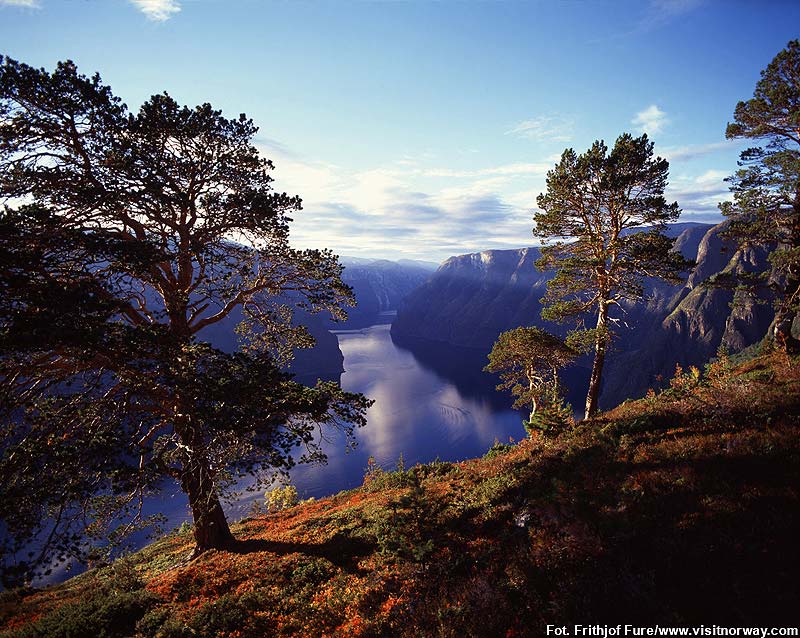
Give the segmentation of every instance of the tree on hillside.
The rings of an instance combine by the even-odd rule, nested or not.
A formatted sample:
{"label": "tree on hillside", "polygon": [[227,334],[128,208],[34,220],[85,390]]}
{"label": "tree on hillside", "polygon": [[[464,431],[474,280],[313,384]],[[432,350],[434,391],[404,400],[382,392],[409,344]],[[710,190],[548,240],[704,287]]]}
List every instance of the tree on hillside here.
{"label": "tree on hillside", "polygon": [[777,246],[770,256],[773,272],[771,286],[777,294],[776,315],[769,335],[782,347],[793,352],[800,351],[800,343],[791,333],[792,322],[800,306],[800,41],[794,40],[787,45],[762,72],[752,99],[737,103],[734,114],[734,122],[728,124],[726,134],[728,139],[745,138],[761,141],[761,145],[744,150],[739,158],[740,169],[729,179],[734,200],[720,204],[721,211],[731,219],[730,234],[742,244]]}
{"label": "tree on hillside", "polygon": [[[155,95],[133,115],[100,79],[79,74],[73,62],[61,62],[52,73],[5,58],[0,66],[0,195],[8,204],[0,216],[0,454],[3,557],[16,559],[19,574],[47,561],[85,553],[92,537],[102,544],[143,523],[142,501],[171,476],[187,495],[194,521],[195,554],[226,545],[232,538],[220,502],[221,488],[237,475],[291,467],[298,445],[306,450],[301,460],[322,460],[318,434],[328,426],[351,432],[363,422],[368,400],[327,382],[308,389],[280,370],[296,347],[313,343],[309,333],[292,322],[292,307],[344,316],[342,306],[354,302],[335,255],[326,250],[294,250],[288,242],[290,214],[300,210],[300,199],[272,190],[271,162],[260,157],[252,142],[258,128],[244,115],[229,120],[208,104],[182,108],[168,94]],[[223,354],[202,341],[202,329],[229,318],[235,311],[243,316],[241,351]],[[27,546],[37,550],[22,560],[14,554]]]}
{"label": "tree on hillside", "polygon": [[557,372],[572,362],[578,354],[558,337],[536,327],[519,327],[500,334],[488,356],[489,364],[483,369],[488,372],[499,373],[502,383],[497,386],[498,390],[510,389],[515,398],[514,409],[530,406],[530,416],[525,426],[529,429],[540,429],[545,430],[561,421],[566,421],[571,418],[571,411],[563,402],[562,391]]}
{"label": "tree on hillside", "polygon": [[[541,317],[554,321],[577,320],[579,328],[570,334],[567,342],[579,349],[594,350],[594,359],[586,401],[585,413],[588,418],[596,413],[603,367],[607,350],[614,334],[610,309],[624,301],[636,302],[644,298],[643,281],[647,276],[676,281],[687,264],[679,253],[672,251],[672,241],[662,233],[666,223],[676,220],[680,212],[677,203],[668,204],[664,197],[668,174],[668,162],[660,157],[653,158],[653,144],[646,135],[636,138],[624,133],[618,138],[610,153],[603,141],[596,141],[588,151],[579,155],[572,149],[565,150],[558,164],[547,175],[547,190],[536,198],[540,211],[534,214],[534,234],[545,242],[537,267],[543,270],[553,269],[557,272],[548,285]],[[586,329],[583,323],[589,314],[596,314],[596,326]]]}

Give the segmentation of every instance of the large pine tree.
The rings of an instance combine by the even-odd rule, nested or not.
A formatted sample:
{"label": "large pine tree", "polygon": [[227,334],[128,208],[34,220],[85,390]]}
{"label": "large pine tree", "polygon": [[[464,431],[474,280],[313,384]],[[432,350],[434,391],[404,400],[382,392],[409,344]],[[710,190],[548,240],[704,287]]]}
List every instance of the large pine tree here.
{"label": "large pine tree", "polygon": [[[352,292],[340,281],[341,266],[330,251],[292,249],[289,243],[290,215],[300,210],[300,199],[272,190],[271,162],[261,157],[252,142],[258,128],[244,115],[229,120],[208,104],[183,108],[166,94],[155,95],[133,114],[96,75],[88,79],[70,62],[60,63],[52,73],[5,58],[0,65],[0,194],[7,201],[30,203],[0,214],[0,452],[2,543],[4,560],[33,540],[38,554],[19,563],[20,573],[58,557],[77,555],[88,549],[87,535],[102,543],[141,522],[143,498],[171,476],[187,495],[194,519],[196,553],[227,545],[232,539],[220,502],[220,488],[235,473],[268,471],[294,464],[296,446],[305,446],[308,460],[321,458],[317,435],[322,426],[341,426],[347,433],[363,422],[367,401],[328,382],[307,389],[279,370],[294,346],[310,344],[310,335],[292,322],[292,307],[343,314],[342,306],[352,302]],[[243,347],[234,354],[220,352],[202,340],[202,329],[230,318],[235,311],[244,315]]]}
{"label": "large pine tree", "polygon": [[[625,300],[636,302],[643,298],[643,281],[647,276],[675,281],[686,264],[681,256],[672,250],[672,241],[663,234],[666,223],[677,220],[680,212],[677,202],[669,204],[664,197],[668,174],[668,161],[653,155],[653,143],[644,135],[637,138],[623,133],[610,151],[603,141],[596,141],[588,151],[579,155],[572,149],[565,150],[558,164],[547,175],[547,190],[536,199],[540,210],[534,214],[534,235],[543,240],[542,256],[536,265],[541,269],[554,269],[556,273],[547,288],[541,317],[555,321],[577,320],[579,326],[567,341],[576,347],[594,350],[594,359],[586,400],[585,413],[588,418],[596,413],[605,357],[612,338],[611,309]],[[596,315],[595,326],[586,329],[585,321],[589,315]]]}
{"label": "large pine tree", "polygon": [[734,121],[727,126],[726,137],[730,139],[742,138],[760,141],[761,145],[749,148],[741,153],[738,172],[730,178],[733,201],[721,204],[721,211],[731,219],[730,233],[742,244],[777,246],[769,256],[774,270],[771,285],[777,294],[776,313],[770,335],[779,346],[794,352],[800,351],[800,341],[791,334],[791,327],[800,303],[800,41],[794,40],[787,45],[762,72],[751,99],[737,103],[734,114]]}

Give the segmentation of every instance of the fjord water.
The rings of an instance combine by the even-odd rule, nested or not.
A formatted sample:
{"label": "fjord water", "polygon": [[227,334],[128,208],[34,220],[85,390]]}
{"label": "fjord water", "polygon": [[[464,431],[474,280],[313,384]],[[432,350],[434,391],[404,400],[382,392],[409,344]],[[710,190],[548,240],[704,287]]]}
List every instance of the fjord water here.
{"label": "fjord water", "polygon": [[301,496],[322,496],[360,485],[370,456],[380,466],[388,470],[394,469],[401,454],[406,467],[434,460],[455,461],[482,455],[496,441],[519,440],[525,436],[521,414],[509,408],[511,399],[494,391],[497,379],[480,371],[486,362],[486,353],[428,343],[398,344],[393,341],[388,322],[361,329],[336,332],[344,359],[345,372],[341,375],[341,385],[346,391],[359,392],[376,401],[367,414],[368,424],[356,432],[357,448],[346,453],[343,441],[334,439],[325,447],[329,463],[324,466],[301,466],[292,471],[292,478]]}
{"label": "fjord water", "polygon": [[[346,371],[341,376],[341,385],[347,391],[363,393],[376,401],[367,413],[367,426],[356,431],[356,447],[348,451],[343,435],[329,435],[323,446],[329,461],[324,465],[298,465],[291,472],[291,478],[301,498],[322,497],[361,485],[370,456],[385,470],[395,470],[401,454],[406,467],[435,460],[455,461],[482,456],[496,441],[520,440],[526,435],[522,423],[523,413],[510,409],[512,400],[509,394],[495,391],[497,378],[481,371],[487,360],[484,352],[428,342],[395,342],[390,333],[391,314],[386,313],[382,322],[359,330],[336,331]],[[165,514],[163,530],[169,530],[191,519],[186,498],[174,484],[167,482],[159,495],[145,500],[145,514]],[[242,492],[224,505],[231,522],[247,516],[254,502],[264,502],[263,489]],[[83,566],[74,566],[68,573],[62,564],[51,576],[36,583],[58,582],[83,570]],[[144,546],[152,537],[143,531],[130,538],[132,548]],[[239,484],[245,489],[248,480]]]}
{"label": "fjord water", "polygon": [[[513,400],[509,393],[495,391],[499,378],[481,371],[487,362],[487,353],[476,349],[460,348],[428,341],[397,341],[389,331],[394,312],[382,314],[383,322],[362,329],[335,331],[344,357],[344,372],[339,380],[344,390],[362,393],[375,401],[367,414],[367,425],[355,432],[356,448],[348,450],[343,435],[329,435],[323,447],[329,461],[324,465],[298,465],[290,473],[300,498],[321,497],[360,486],[371,456],[383,470],[395,470],[401,456],[405,467],[436,460],[457,461],[481,456],[497,441],[504,443],[524,438],[526,434],[522,423],[527,413],[510,409]],[[573,366],[562,375],[562,382],[573,391],[566,396],[573,406],[581,405],[588,375],[584,368]],[[245,515],[254,501],[263,500],[263,490],[244,494],[227,508],[232,521]],[[576,418],[582,418],[582,413],[576,412]]]}
{"label": "fjord water", "polygon": [[[355,432],[356,447],[349,449],[342,433],[326,433],[323,447],[329,461],[323,465],[296,465],[289,474],[300,498],[323,497],[361,485],[370,457],[384,470],[395,470],[401,456],[406,467],[435,460],[456,461],[483,455],[496,441],[521,440],[526,434],[522,423],[523,413],[510,409],[512,400],[509,394],[496,392],[497,377],[481,372],[487,361],[485,352],[426,342],[396,344],[390,333],[391,312],[381,315],[383,322],[360,329],[335,331],[344,359],[344,372],[339,380],[344,390],[362,393],[375,401],[367,414],[367,425]],[[148,512],[162,511],[167,517],[165,530],[191,520],[185,495],[170,483],[158,498],[148,503]],[[224,505],[230,521],[246,517],[255,502],[264,502],[263,489],[245,491]],[[239,484],[244,488],[252,482],[246,480]]]}

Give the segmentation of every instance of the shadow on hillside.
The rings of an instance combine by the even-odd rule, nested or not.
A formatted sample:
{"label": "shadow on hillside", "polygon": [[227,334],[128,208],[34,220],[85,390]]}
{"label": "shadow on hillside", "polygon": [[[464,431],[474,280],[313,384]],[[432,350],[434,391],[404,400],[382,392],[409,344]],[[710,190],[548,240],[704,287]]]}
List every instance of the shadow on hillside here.
{"label": "shadow on hillside", "polygon": [[375,545],[364,540],[338,533],[326,542],[317,544],[274,541],[259,539],[237,540],[228,550],[240,554],[246,554],[256,552],[269,552],[277,554],[285,554],[300,553],[325,559],[340,568],[350,573],[359,573],[363,571],[358,566],[358,559],[375,552]]}

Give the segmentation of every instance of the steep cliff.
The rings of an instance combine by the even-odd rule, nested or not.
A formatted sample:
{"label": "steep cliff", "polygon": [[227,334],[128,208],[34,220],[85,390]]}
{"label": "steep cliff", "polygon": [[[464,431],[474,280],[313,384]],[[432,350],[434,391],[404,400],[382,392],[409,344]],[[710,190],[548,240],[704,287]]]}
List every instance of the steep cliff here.
{"label": "steep cliff", "polygon": [[426,283],[414,291],[406,298],[392,326],[392,335],[396,338],[410,337],[445,342],[453,345],[489,349],[499,333],[511,327],[539,322],[539,300],[551,275],[537,271],[533,263],[541,256],[538,248],[523,248],[516,250],[493,250],[452,257],[445,261]]}
{"label": "steep cliff", "polygon": [[[684,366],[704,364],[721,345],[732,351],[738,351],[763,337],[773,317],[771,304],[759,303],[729,289],[707,287],[701,284],[713,274],[725,272],[761,272],[769,267],[764,250],[740,250],[722,238],[725,223],[716,226],[697,224],[677,224],[670,227],[669,235],[675,238],[675,249],[697,263],[682,285],[673,285],[653,280],[646,282],[645,302],[620,308],[613,319],[620,335],[605,369],[601,404],[605,409],[625,399],[640,396],[650,387],[659,383],[659,377],[670,377],[678,363]],[[568,328],[544,322],[539,317],[541,298],[551,273],[539,273],[533,265],[540,253],[535,247],[513,250],[489,251],[449,258],[427,282],[408,296],[391,330],[396,340],[423,339],[488,350],[500,332],[521,325],[538,325],[554,332],[563,332]]]}
{"label": "steep cliff", "polygon": [[342,261],[345,267],[342,276],[343,281],[352,287],[357,301],[357,307],[348,309],[348,320],[340,323],[329,322],[329,327],[336,329],[360,328],[377,322],[382,313],[397,310],[408,295],[426,281],[437,267],[433,264],[404,260],[400,262],[385,260],[370,260],[344,257]]}
{"label": "steep cliff", "polygon": [[[728,288],[708,286],[705,282],[713,275],[727,273],[763,272],[769,268],[766,249],[741,249],[721,235],[728,223],[723,223],[707,231],[697,247],[696,266],[670,304],[665,305],[657,321],[648,328],[637,332],[639,338],[623,344],[618,355],[609,361],[604,384],[604,395],[609,403],[626,398],[641,396],[648,388],[661,385],[673,375],[676,366],[703,366],[721,347],[730,352],[738,352],[763,338],[774,315],[773,308],[768,299],[756,300],[751,296]],[[637,374],[630,374],[630,370],[637,370]]]}

